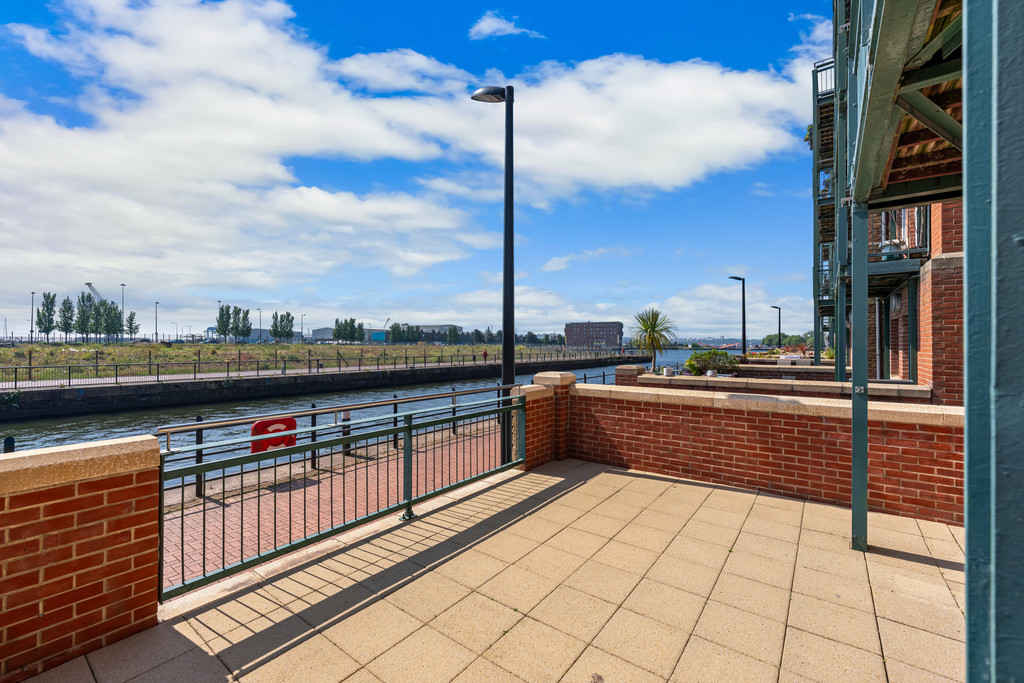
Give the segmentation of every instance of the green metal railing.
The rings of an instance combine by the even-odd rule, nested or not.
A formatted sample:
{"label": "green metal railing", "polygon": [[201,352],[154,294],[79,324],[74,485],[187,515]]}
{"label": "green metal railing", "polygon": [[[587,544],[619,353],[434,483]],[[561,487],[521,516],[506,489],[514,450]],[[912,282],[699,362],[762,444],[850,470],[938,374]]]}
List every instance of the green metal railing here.
{"label": "green metal railing", "polygon": [[[401,511],[403,520],[414,517],[412,505],[521,463],[525,460],[525,396],[506,396],[318,425],[211,442],[198,438],[196,443],[164,450],[161,459],[161,529],[160,600],[165,600],[380,517]],[[253,446],[269,439],[284,446],[259,453],[249,453]]]}

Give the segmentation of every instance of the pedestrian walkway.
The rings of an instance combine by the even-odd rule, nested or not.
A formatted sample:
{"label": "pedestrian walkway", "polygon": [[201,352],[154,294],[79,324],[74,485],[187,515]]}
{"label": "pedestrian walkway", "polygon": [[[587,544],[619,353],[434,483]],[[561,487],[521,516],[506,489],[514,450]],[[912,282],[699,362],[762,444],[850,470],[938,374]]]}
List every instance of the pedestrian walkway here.
{"label": "pedestrian walkway", "polygon": [[850,511],[842,508],[568,460],[546,465],[527,473],[504,472],[456,498],[435,499],[436,507],[405,524],[391,519],[164,605],[162,625],[72,661],[33,680],[63,683],[141,681],[547,681],[962,681],[964,669],[963,529],[891,515],[870,514],[868,554],[849,550]]}

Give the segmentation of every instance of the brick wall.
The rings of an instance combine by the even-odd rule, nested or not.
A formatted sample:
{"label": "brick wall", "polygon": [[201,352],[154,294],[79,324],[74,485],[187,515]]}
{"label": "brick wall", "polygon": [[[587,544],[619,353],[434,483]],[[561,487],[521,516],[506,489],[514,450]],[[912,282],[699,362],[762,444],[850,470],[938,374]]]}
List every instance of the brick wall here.
{"label": "brick wall", "polygon": [[637,365],[625,365],[616,367],[615,378],[615,386],[638,386],[638,376],[644,373],[644,367]]}
{"label": "brick wall", "polygon": [[158,447],[154,437],[140,437],[67,448],[21,452],[0,458],[0,636],[0,683],[19,681],[156,624],[159,546]]}
{"label": "brick wall", "polygon": [[[631,395],[620,389],[576,386],[571,394],[570,417],[573,427],[569,456],[601,463],[849,506],[851,461],[849,403],[832,399],[791,399],[774,407],[770,401],[732,399],[663,391],[661,401],[650,394],[654,389]],[[957,409],[876,403],[869,414],[869,509],[963,525],[963,412]]]}
{"label": "brick wall", "polygon": [[931,256],[950,253],[958,253],[963,251],[963,204],[961,199],[931,206],[930,247]]}
{"label": "brick wall", "polygon": [[516,392],[527,395],[526,410],[525,463],[520,469],[529,470],[553,459],[554,445],[554,430],[555,416],[553,391],[546,387],[520,387]]}
{"label": "brick wall", "polygon": [[963,340],[964,330],[963,307],[963,255],[951,253],[935,256],[924,265],[921,272],[920,299],[920,349],[918,357],[919,381],[932,387],[936,404],[963,405]]}
{"label": "brick wall", "polygon": [[[712,378],[685,376],[663,377],[652,374],[639,377],[639,386],[694,391],[726,392],[734,394],[745,394],[796,397],[844,399],[848,401],[852,395],[852,382],[848,382],[733,378],[718,377]],[[876,400],[929,405],[932,401],[930,388],[916,385],[875,382],[868,382],[868,396]]]}

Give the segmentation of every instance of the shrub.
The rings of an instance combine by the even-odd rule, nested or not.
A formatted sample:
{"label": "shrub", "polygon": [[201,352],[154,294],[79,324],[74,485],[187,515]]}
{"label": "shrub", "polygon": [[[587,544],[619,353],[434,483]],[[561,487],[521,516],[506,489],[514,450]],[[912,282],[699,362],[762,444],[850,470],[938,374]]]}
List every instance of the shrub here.
{"label": "shrub", "polygon": [[713,370],[719,373],[731,372],[739,363],[740,357],[718,349],[692,353],[685,363],[686,369],[694,375],[705,375],[708,370]]}

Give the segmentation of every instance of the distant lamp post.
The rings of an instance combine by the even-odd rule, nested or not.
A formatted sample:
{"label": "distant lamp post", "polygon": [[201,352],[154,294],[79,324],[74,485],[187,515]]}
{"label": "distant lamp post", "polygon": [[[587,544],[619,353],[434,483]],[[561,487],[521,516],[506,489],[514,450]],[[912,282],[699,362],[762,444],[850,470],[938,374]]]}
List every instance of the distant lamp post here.
{"label": "distant lamp post", "polygon": [[[503,275],[502,361],[501,382],[506,387],[515,383],[514,346],[515,342],[514,289],[514,214],[513,191],[513,113],[514,91],[513,86],[499,87],[490,86],[478,89],[471,96],[473,100],[490,103],[505,103],[504,205]],[[511,462],[512,458],[509,426],[507,418],[502,421],[502,463]],[[506,388],[502,390],[502,396],[509,396],[510,390]]]}
{"label": "distant lamp post", "polygon": [[[221,311],[222,304],[221,300],[218,300],[218,312],[215,324],[215,338],[218,338],[220,336],[219,331],[219,323]],[[226,344],[226,335],[224,338]]]}
{"label": "distant lamp post", "polygon": [[781,307],[774,305],[770,306],[778,311],[778,328],[777,347],[780,348],[782,347],[781,326]]}
{"label": "distant lamp post", "polygon": [[305,314],[300,314],[300,343],[305,343],[304,334],[304,320]]}
{"label": "distant lamp post", "polygon": [[122,342],[125,329],[124,319],[125,303],[125,289],[126,285],[121,282],[120,286],[122,290],[122,295],[121,318],[121,336]]}
{"label": "distant lamp post", "polygon": [[34,306],[34,296],[35,292],[33,290],[31,293],[30,320],[29,318],[30,325],[30,329],[29,342],[32,343],[34,335],[34,321],[35,317]]}
{"label": "distant lamp post", "polygon": [[178,323],[176,322],[172,322],[172,323],[175,327],[175,340],[178,339],[179,336],[178,331]]}
{"label": "distant lamp post", "polygon": [[741,282],[741,305],[742,309],[741,314],[742,338],[742,353],[745,357],[747,350],[746,338],[745,293],[745,278],[737,276],[729,276],[729,279],[737,280]]}
{"label": "distant lamp post", "polygon": [[262,343],[262,312],[261,308],[257,308],[259,315],[259,332],[258,343]]}
{"label": "distant lamp post", "polygon": [[155,320],[154,338],[154,342],[159,342],[158,321],[158,311],[159,301],[156,301],[155,304],[154,316]]}

